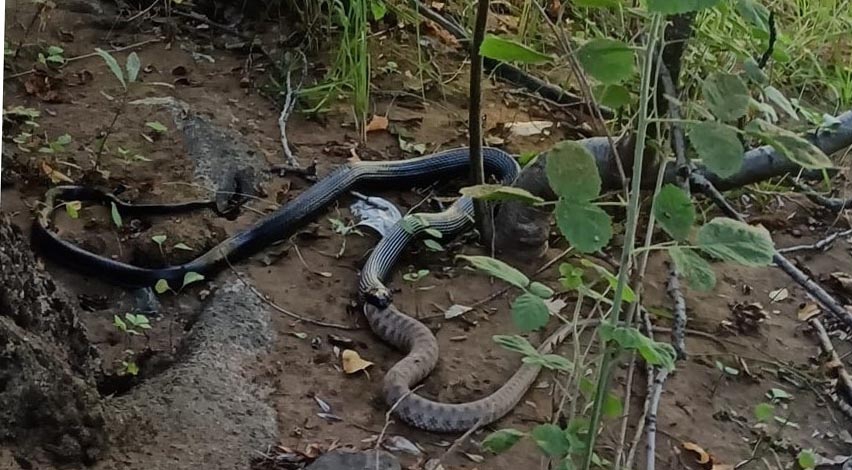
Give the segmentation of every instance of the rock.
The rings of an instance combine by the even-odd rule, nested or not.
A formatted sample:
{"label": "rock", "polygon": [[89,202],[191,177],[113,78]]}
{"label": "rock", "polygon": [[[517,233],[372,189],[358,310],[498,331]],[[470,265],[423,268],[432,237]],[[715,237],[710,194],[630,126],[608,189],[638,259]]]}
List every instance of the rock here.
{"label": "rock", "polygon": [[387,452],[379,450],[359,451],[348,451],[339,449],[325,453],[306,468],[309,470],[400,470],[401,466],[398,460],[391,454]]}

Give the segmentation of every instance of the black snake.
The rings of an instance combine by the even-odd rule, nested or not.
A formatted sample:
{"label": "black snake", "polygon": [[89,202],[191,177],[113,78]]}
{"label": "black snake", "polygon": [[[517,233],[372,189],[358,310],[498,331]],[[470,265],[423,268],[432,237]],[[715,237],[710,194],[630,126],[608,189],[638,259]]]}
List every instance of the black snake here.
{"label": "black snake", "polygon": [[[396,187],[404,188],[466,175],[469,167],[469,151],[464,147],[413,159],[389,162],[358,162],[341,166],[291,201],[246,230],[228,238],[206,253],[185,264],[158,268],[142,268],[95,254],[61,238],[50,229],[53,212],[64,205],[60,201],[89,201],[115,207],[121,215],[159,215],[209,208],[218,212],[213,201],[202,201],[172,204],[128,204],[111,193],[80,186],[59,186],[49,190],[34,222],[32,234],[34,246],[48,258],[76,270],[87,272],[111,283],[129,287],[150,287],[163,278],[175,289],[180,288],[187,273],[213,274],[224,267],[254,254],[275,242],[286,239],[344,193],[357,188]],[[526,363],[499,389],[485,398],[470,403],[450,404],[435,402],[411,393],[411,387],[426,377],[436,365],[439,356],[437,340],[425,325],[397,310],[392,304],[389,290],[382,284],[407,245],[426,229],[436,229],[448,238],[469,227],[472,221],[473,200],[462,196],[447,211],[406,219],[408,223],[399,223],[381,239],[362,270],[359,288],[365,301],[364,311],[372,330],[385,341],[409,353],[385,375],[383,391],[388,404],[394,407],[394,413],[409,424],[427,430],[445,432],[461,431],[493,422],[506,414],[517,404],[538,374],[540,368]],[[510,184],[520,171],[514,158],[501,150],[486,147],[483,151],[486,172],[505,184]],[[560,338],[552,337],[541,348],[547,349]]]}

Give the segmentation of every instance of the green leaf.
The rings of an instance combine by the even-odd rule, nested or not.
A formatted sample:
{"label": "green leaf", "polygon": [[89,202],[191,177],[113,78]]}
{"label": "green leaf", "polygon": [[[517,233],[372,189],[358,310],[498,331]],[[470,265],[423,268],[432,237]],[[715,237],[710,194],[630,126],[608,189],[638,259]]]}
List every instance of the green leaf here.
{"label": "green leaf", "polygon": [[797,456],[797,462],[799,466],[803,469],[812,469],[816,467],[816,454],[811,450],[801,450]]}
{"label": "green leaf", "polygon": [[[605,279],[612,290],[615,291],[618,281],[617,277],[605,268],[592,262],[587,259],[581,259],[581,264],[586,267],[593,268]],[[622,300],[626,302],[631,303],[636,300],[635,294],[631,287],[625,284],[623,288]]]}
{"label": "green leaf", "polygon": [[145,125],[153,130],[158,133],[165,133],[169,130],[166,126],[161,123],[157,121],[149,121],[151,122],[146,122]]}
{"label": "green leaf", "polygon": [[573,4],[580,7],[599,8],[617,7],[620,5],[619,0],[573,0]]}
{"label": "green leaf", "polygon": [[499,260],[485,256],[475,256],[459,255],[455,258],[460,258],[472,264],[477,269],[486,273],[491,276],[496,277],[513,285],[522,289],[526,289],[530,285],[530,280],[523,273],[509,265]]}
{"label": "green leaf", "polygon": [[761,422],[767,422],[772,420],[774,415],[774,406],[769,403],[761,403],[756,405],[754,409],[754,414],[757,420]]}
{"label": "green leaf", "polygon": [[111,201],[111,216],[112,220],[116,227],[120,229],[123,224],[121,216],[115,203]]}
{"label": "green leaf", "polygon": [[52,56],[56,55],[60,55],[64,53],[64,49],[63,48],[58,46],[52,45],[47,48],[47,54]]}
{"label": "green leaf", "polygon": [[480,47],[480,54],[484,57],[505,62],[515,62],[527,64],[537,64],[551,61],[552,57],[537,51],[517,42],[489,34],[484,39]]}
{"label": "green leaf", "polygon": [[583,270],[568,263],[562,263],[559,268],[559,272],[563,276],[559,279],[565,288],[572,290],[577,289],[583,285]]}
{"label": "green leaf", "polygon": [[492,338],[497,344],[509,350],[521,353],[526,356],[537,355],[538,353],[536,349],[524,338],[518,335],[494,335]]}
{"label": "green leaf", "polygon": [[794,396],[782,389],[777,388],[773,388],[766,394],[770,400],[777,401],[792,400]]}
{"label": "green leaf", "polygon": [[185,244],[183,243],[178,243],[174,245],[175,250],[176,249],[180,249],[186,251],[193,251],[193,249]]}
{"label": "green leaf", "polygon": [[580,201],[587,201],[595,198],[599,195],[601,188],[601,180],[595,158],[586,147],[576,141],[564,141],[555,145],[547,155],[546,172],[550,186],[559,197]]}
{"label": "green leaf", "polygon": [[501,453],[509,449],[523,437],[526,434],[513,428],[507,428],[496,431],[487,436],[481,443],[481,447],[485,450],[497,454]]}
{"label": "green leaf", "polygon": [[691,249],[678,247],[670,247],[668,250],[670,256],[675,264],[678,273],[686,279],[689,287],[698,291],[711,291],[714,287],[716,283],[716,279],[715,274],[708,262],[703,259],[698,253]]}
{"label": "green leaf", "polygon": [[532,429],[531,435],[536,444],[550,457],[559,458],[564,457],[570,450],[570,445],[562,429],[558,426],[554,424],[541,424]]}
{"label": "green leaf", "polygon": [[155,292],[159,294],[162,294],[171,289],[170,288],[168,282],[164,279],[159,279],[156,283],[154,287]]}
{"label": "green leaf", "polygon": [[753,26],[764,32],[768,33],[770,29],[769,24],[769,10],[764,6],[754,0],[738,0],[736,7],[739,14]]}
{"label": "green leaf", "polygon": [[424,234],[425,233],[430,236],[437,239],[442,239],[443,235],[439,230],[432,228],[428,228],[424,230]]}
{"label": "green leaf", "polygon": [[371,0],[370,4],[373,17],[374,21],[379,21],[383,19],[387,12],[387,8],[384,2],[379,0]]}
{"label": "green leaf", "polygon": [[699,247],[706,252],[725,261],[730,261],[749,266],[767,266],[771,264],[775,251],[773,242],[769,233],[765,228],[746,224],[730,218],[717,217],[700,228],[697,238]]}
{"label": "green leaf", "polygon": [[747,86],[738,76],[726,73],[718,72],[704,80],[702,87],[704,97],[710,109],[717,118],[722,121],[733,121],[745,115],[750,101],[750,97]]}
{"label": "green leaf", "polygon": [[114,315],[114,318],[113,323],[115,327],[123,332],[127,332],[127,326],[125,322],[117,315]]}
{"label": "green leaf", "polygon": [[556,207],[556,220],[561,232],[573,247],[582,253],[590,253],[601,249],[608,244],[612,236],[612,228],[611,217],[599,207],[588,202],[582,202],[560,199]]}
{"label": "green leaf", "polygon": [[138,76],[141,66],[140,60],[136,52],[132,52],[127,56],[126,63],[127,78],[129,82],[135,82]]}
{"label": "green leaf", "polygon": [[167,236],[165,235],[156,235],[151,237],[153,241],[159,245],[163,244],[167,238]]}
{"label": "green leaf", "polygon": [[122,361],[122,364],[124,368],[125,373],[126,373],[130,375],[135,376],[139,373],[139,369],[137,364],[133,361]]}
{"label": "green leaf", "polygon": [[64,146],[69,144],[72,142],[72,138],[69,134],[65,133],[65,134],[61,135],[56,139],[55,143],[60,144],[58,145]]}
{"label": "green leaf", "polygon": [[514,200],[530,204],[544,202],[542,198],[534,195],[523,189],[509,186],[489,184],[480,185],[462,188],[460,191],[461,194],[472,198],[487,201],[497,201]]}
{"label": "green leaf", "polygon": [[541,298],[531,293],[524,293],[515,299],[511,307],[511,314],[513,322],[517,328],[524,332],[536,330],[546,325],[549,320],[550,315],[547,306]]}
{"label": "green leaf", "polygon": [[431,251],[436,252],[441,252],[445,251],[441,244],[431,239],[424,239],[423,242],[426,247]]}
{"label": "green leaf", "polygon": [[763,89],[764,94],[768,100],[775,104],[779,108],[795,120],[799,119],[797,114],[791,103],[781,91],[772,86],[768,86]]}
{"label": "green leaf", "polygon": [[555,292],[547,286],[537,281],[532,281],[528,287],[529,292],[543,299],[549,299]]}
{"label": "green leaf", "polygon": [[689,138],[692,145],[702,159],[707,168],[723,178],[731,176],[740,170],[744,156],[744,150],[736,131],[728,126],[716,122],[706,121],[691,126],[689,132]]}
{"label": "green leaf", "polygon": [[570,372],[574,366],[567,358],[554,354],[536,354],[532,355],[529,355],[523,358],[522,363],[537,365],[552,370]]}
{"label": "green leaf", "polygon": [[121,83],[122,87],[126,89],[127,87],[124,76],[124,73],[114,57],[110,53],[99,48],[95,49],[95,50],[98,55],[101,56],[104,61],[113,74],[119,81]]}
{"label": "green leaf", "polygon": [[691,198],[680,188],[672,184],[666,184],[655,197],[654,206],[654,214],[660,225],[664,230],[676,240],[684,240],[689,236],[690,230],[695,220],[695,210]]}
{"label": "green leaf", "polygon": [[625,42],[606,38],[597,38],[589,41],[577,50],[577,57],[583,68],[588,74],[604,84],[617,84],[629,79],[634,73],[634,52]]}
{"label": "green leaf", "polygon": [[624,410],[622,402],[620,398],[611,393],[608,393],[605,398],[602,409],[604,416],[611,418],[618,418],[623,414]]}
{"label": "green leaf", "polygon": [[743,67],[746,75],[750,80],[759,85],[762,85],[768,82],[768,78],[764,71],[760,68],[756,61],[752,58],[748,58],[743,62]]}
{"label": "green leaf", "polygon": [[757,118],[749,124],[746,129],[750,134],[759,136],[779,153],[790,160],[807,169],[825,169],[834,167],[833,162],[818,148],[807,140],[788,130],[773,125]]}
{"label": "green leaf", "polygon": [[677,14],[700,10],[715,7],[721,0],[648,0],[648,10],[653,13],[672,14]]}
{"label": "green leaf", "polygon": [[599,85],[594,88],[594,94],[597,100],[601,105],[616,109],[620,108],[630,103],[631,99],[630,91],[622,85],[616,84],[611,84],[609,85]]}
{"label": "green leaf", "polygon": [[82,207],[81,201],[69,201],[65,203],[65,209],[68,216],[73,219],[77,219],[79,216],[79,212]]}
{"label": "green leaf", "polygon": [[657,342],[642,334],[638,329],[631,327],[617,327],[612,324],[607,322],[600,325],[598,332],[601,338],[605,341],[612,341],[619,345],[622,349],[630,351],[638,351],[647,364],[663,367],[669,370],[673,370],[676,355],[674,350],[670,344]]}
{"label": "green leaf", "polygon": [[206,278],[201,274],[194,272],[190,271],[190,272],[185,273],[183,281],[182,288],[190,284],[204,280]]}

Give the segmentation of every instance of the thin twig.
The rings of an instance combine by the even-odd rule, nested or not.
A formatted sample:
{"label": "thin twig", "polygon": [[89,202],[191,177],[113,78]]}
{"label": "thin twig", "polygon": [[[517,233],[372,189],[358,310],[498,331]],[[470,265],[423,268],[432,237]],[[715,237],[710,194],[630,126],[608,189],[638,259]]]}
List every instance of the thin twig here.
{"label": "thin twig", "polygon": [[650,397],[649,410],[646,419],[646,438],[647,442],[646,461],[646,470],[655,470],[657,418],[658,409],[664,384],[669,372],[665,369],[661,369],[656,375],[653,383],[652,392]]}
{"label": "thin twig", "polygon": [[673,318],[672,339],[672,344],[679,359],[685,359],[687,356],[685,345],[684,334],[686,327],[687,318],[686,311],[686,302],[679,283],[678,273],[672,262],[670,269],[666,290],[668,295],[673,301],[673,308],[674,314]]}
{"label": "thin twig", "polygon": [[461,436],[453,442],[453,443],[447,450],[439,459],[439,463],[444,463],[448,457],[454,453],[461,445],[465,441],[476,431],[481,427],[485,419],[484,415],[467,431]]}
{"label": "thin twig", "polygon": [[[163,38],[153,38],[133,44],[108,50],[107,52],[111,53],[122,52],[127,50],[134,49],[153,43],[162,42]],[[65,59],[65,64],[75,61],[97,56],[100,55],[97,52],[93,53],[89,53]],[[37,71],[34,69],[30,69],[30,70],[11,75],[4,76],[4,80],[12,79],[31,74]]]}
{"label": "thin twig", "polygon": [[819,319],[814,318],[808,321],[814,329],[820,342],[820,347],[823,352],[829,359],[827,366],[829,373],[835,374],[836,386],[836,390],[830,394],[831,397],[846,415],[852,418],[852,378],[839,357],[824,326]]}
{"label": "thin twig", "polygon": [[230,262],[226,256],[224,259],[237,278],[252,292],[261,300],[276,310],[286,315],[299,321],[323,327],[340,329],[345,330],[358,330],[362,328],[351,326],[315,320],[292,312],[278,305],[268,298],[260,291],[246,281]]}
{"label": "thin twig", "polygon": [[307,73],[307,61],[303,52],[299,51],[298,52],[302,60],[301,76],[297,85],[294,88],[291,81],[292,70],[292,66],[288,66],[286,74],[286,92],[282,109],[278,119],[278,124],[280,132],[280,139],[285,158],[288,165],[295,168],[299,168],[300,164],[298,160],[293,154],[289,146],[286,129],[286,124],[296,104],[298,92],[301,88]]}
{"label": "thin twig", "polygon": [[[776,251],[773,256],[773,262],[822,304],[830,314],[847,325],[852,327],[852,314],[841,305],[815,281],[808,276],[794,265],[785,257]],[[690,179],[694,187],[698,188],[718,206],[726,215],[739,221],[745,223],[744,218],[731,206],[720,192],[714,187],[712,183],[699,173],[692,172]]]}
{"label": "thin twig", "polygon": [[794,182],[795,187],[811,200],[813,202],[833,212],[841,212],[852,207],[852,198],[845,199],[837,198],[832,198],[824,196],[816,191],[810,186],[803,182]]}
{"label": "thin twig", "polygon": [[840,232],[835,232],[812,244],[806,245],[799,245],[783,248],[776,250],[780,253],[787,253],[806,250],[823,251],[827,251],[837,238],[852,235],[852,229],[848,229]]}

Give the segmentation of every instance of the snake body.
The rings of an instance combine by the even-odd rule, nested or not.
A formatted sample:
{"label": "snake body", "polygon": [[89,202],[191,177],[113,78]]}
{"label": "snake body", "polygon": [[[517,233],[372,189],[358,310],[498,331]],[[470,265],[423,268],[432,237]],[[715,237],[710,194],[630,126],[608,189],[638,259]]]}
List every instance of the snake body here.
{"label": "snake body", "polygon": [[[460,176],[468,171],[469,149],[458,148],[414,159],[391,162],[360,162],[341,166],[294,199],[250,228],[229,238],[199,257],[184,264],[159,268],[144,268],[121,262],[87,251],[63,239],[50,229],[52,215],[62,201],[91,201],[114,207],[122,215],[164,215],[206,208],[217,211],[215,201],[199,201],[175,204],[128,204],[111,193],[80,186],[59,186],[49,190],[33,224],[32,238],[35,247],[47,257],[76,270],[88,272],[108,282],[128,287],[150,287],[163,278],[174,288],[181,287],[185,274],[191,272],[211,275],[228,264],[241,260],[280,240],[284,240],[340,196],[353,189],[368,187],[410,187],[418,184]],[[487,397],[472,402],[451,404],[436,402],[412,393],[411,387],[423,380],[436,366],[439,356],[438,343],[431,331],[419,321],[401,312],[393,305],[389,289],[383,284],[407,245],[428,229],[438,230],[446,237],[455,235],[469,227],[473,219],[473,200],[462,196],[445,212],[422,215],[399,223],[379,241],[361,272],[359,287],[364,303],[364,313],[373,332],[390,344],[407,352],[406,356],[392,367],[384,378],[383,393],[394,414],[414,427],[437,432],[456,432],[491,423],[508,413],[520,401],[539,373],[539,366],[524,363],[504,385]],[[499,149],[485,148],[483,154],[486,172],[497,177],[504,184],[512,183],[519,171],[516,160]],[[542,343],[540,350],[546,352],[561,339],[558,333]]]}

